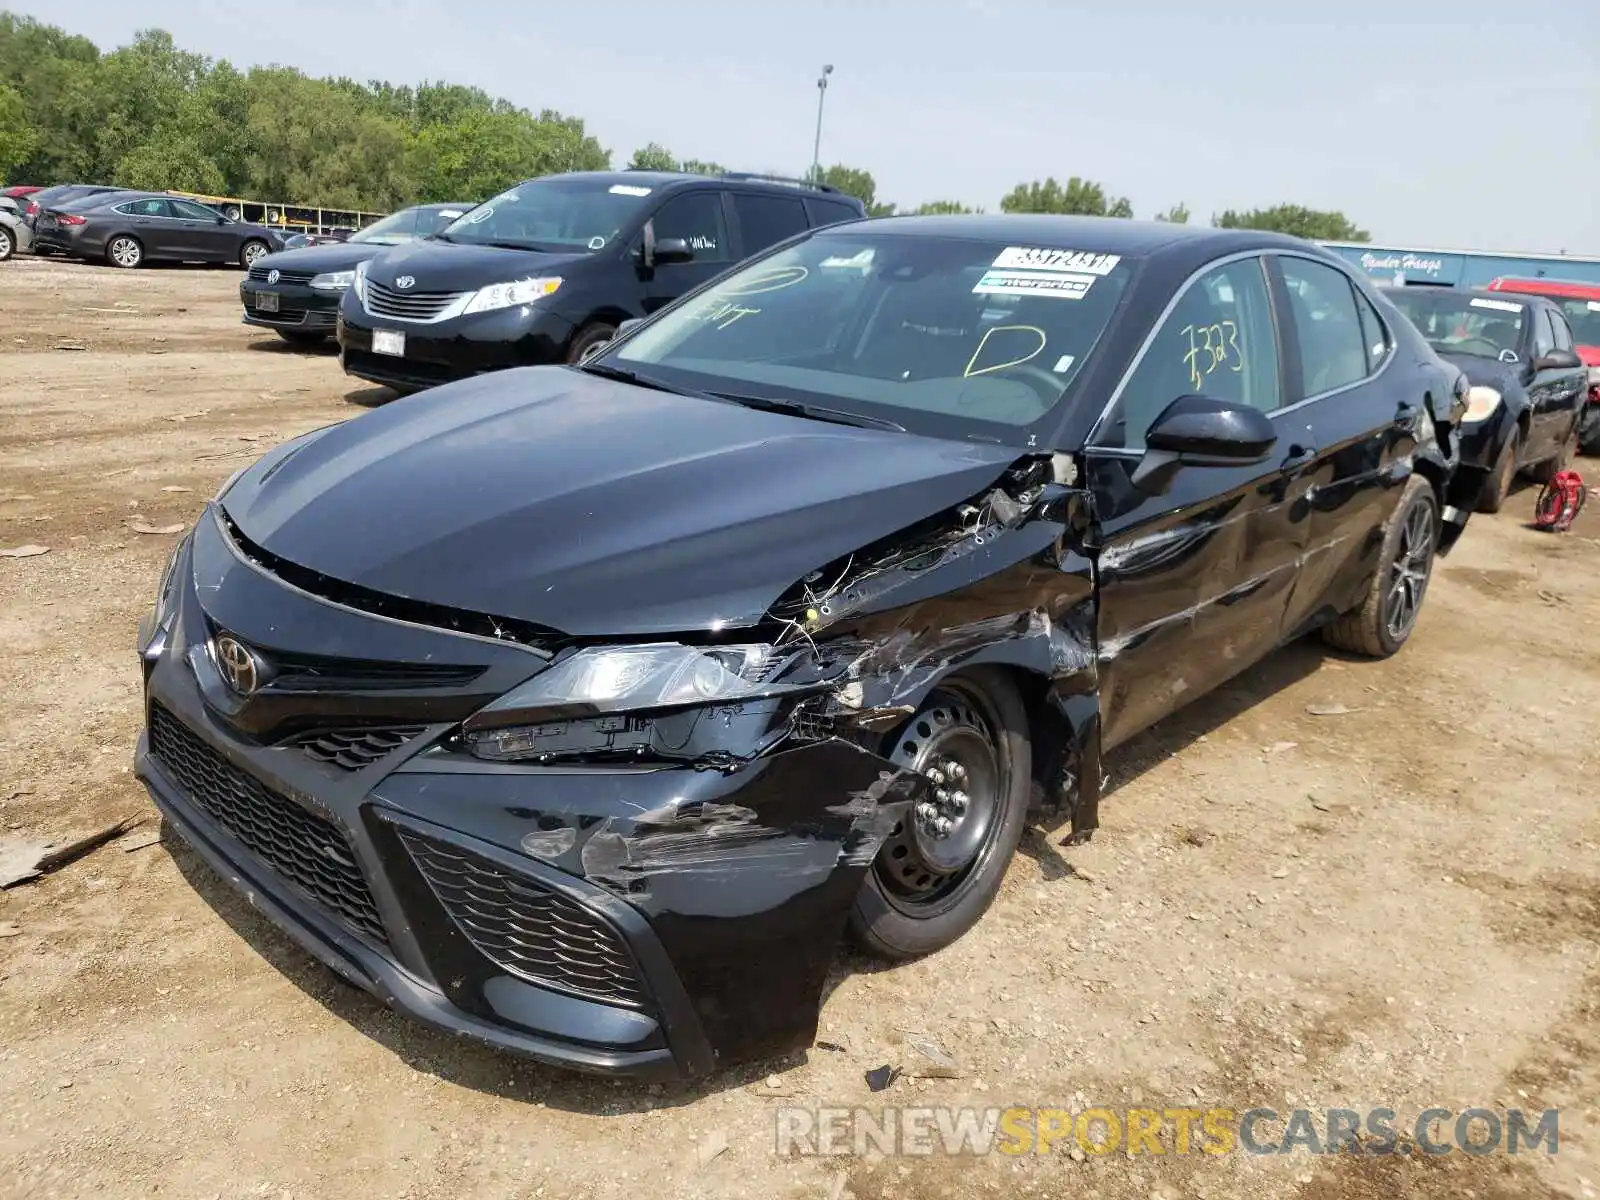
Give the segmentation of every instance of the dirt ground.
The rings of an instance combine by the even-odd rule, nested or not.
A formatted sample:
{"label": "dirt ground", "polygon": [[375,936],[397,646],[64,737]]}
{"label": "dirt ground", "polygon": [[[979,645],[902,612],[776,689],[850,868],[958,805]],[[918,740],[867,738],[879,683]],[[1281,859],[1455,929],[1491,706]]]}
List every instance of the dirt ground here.
{"label": "dirt ground", "polygon": [[[1398,659],[1374,665],[1295,645],[1142,737],[1112,760],[1113,787],[1092,845],[1063,848],[1060,830],[1031,830],[995,907],[971,935],[930,960],[886,971],[842,959],[821,1017],[827,1047],[676,1090],[574,1078],[457,1043],[408,1023],[334,980],[172,841],[127,851],[160,822],[129,767],[140,718],[134,635],[175,537],[131,528],[189,523],[227,477],[276,440],[360,413],[385,394],[351,386],[331,354],[301,353],[239,323],[236,271],[117,270],[26,259],[0,265],[0,549],[45,544],[45,555],[0,559],[0,826],[12,834],[64,838],[127,815],[146,819],[137,831],[43,878],[0,893],[0,1196],[762,1197],[1105,1196],[1377,1200],[1392,1197],[1592,1197],[1600,1186],[1600,737],[1600,503],[1565,537],[1532,532],[1528,489],[1497,517],[1478,516],[1436,575],[1418,634]],[[1560,1149],[1511,1156],[1115,1155],[1052,1154],[865,1158],[775,1154],[778,1107],[919,1105],[1394,1108],[1402,1130],[1421,1108],[1560,1108]],[[900,1080],[874,1095],[864,1073],[913,1063],[916,1038],[936,1040],[959,1064],[961,1078]]]}

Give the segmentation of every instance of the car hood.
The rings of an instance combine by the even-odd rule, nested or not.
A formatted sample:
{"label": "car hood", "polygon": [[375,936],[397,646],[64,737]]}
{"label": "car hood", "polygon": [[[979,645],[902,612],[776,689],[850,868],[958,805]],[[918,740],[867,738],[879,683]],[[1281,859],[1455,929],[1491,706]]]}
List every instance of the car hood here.
{"label": "car hood", "polygon": [[411,276],[416,291],[464,291],[547,273],[557,273],[576,264],[592,262],[594,257],[587,253],[565,253],[559,254],[442,242],[434,239],[385,248],[372,262],[368,269],[370,279],[392,288],[397,277]]}
{"label": "car hood", "polygon": [[1440,352],[1440,358],[1462,370],[1471,385],[1493,387],[1502,392],[1519,391],[1523,387],[1516,371],[1521,364],[1510,364],[1473,355]]}
{"label": "car hood", "polygon": [[359,243],[330,243],[292,249],[269,254],[258,259],[256,265],[259,269],[322,273],[353,269],[358,263],[373,258],[387,246]]}
{"label": "car hood", "polygon": [[754,625],[780,595],[811,571],[985,491],[1024,450],[832,424],[638,388],[558,366],[498,372],[429,390],[281,447],[241,475],[223,498],[223,509],[249,541],[282,559],[332,578],[391,595],[545,626],[575,636],[651,635]]}
{"label": "car hood", "polygon": [[1584,366],[1593,367],[1600,366],[1600,346],[1594,345],[1578,344],[1575,348]]}

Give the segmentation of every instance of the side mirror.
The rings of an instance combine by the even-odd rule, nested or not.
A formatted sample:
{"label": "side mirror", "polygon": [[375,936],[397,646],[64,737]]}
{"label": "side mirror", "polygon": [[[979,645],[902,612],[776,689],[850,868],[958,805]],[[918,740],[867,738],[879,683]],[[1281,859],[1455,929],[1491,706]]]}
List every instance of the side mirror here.
{"label": "side mirror", "polygon": [[1533,360],[1532,366],[1535,371],[1550,370],[1567,370],[1579,368],[1582,364],[1580,359],[1576,352],[1571,350],[1555,349]]}
{"label": "side mirror", "polygon": [[692,262],[695,256],[694,251],[685,238],[665,238],[654,243],[654,265],[666,265]]}
{"label": "side mirror", "polygon": [[1146,450],[1131,478],[1134,485],[1152,495],[1164,494],[1180,466],[1235,467],[1252,465],[1265,461],[1277,440],[1277,432],[1264,412],[1244,404],[1193,394],[1178,397],[1156,418],[1145,435]]}
{"label": "side mirror", "polygon": [[218,215],[215,219],[215,223],[220,226],[230,223],[227,217],[223,215]]}

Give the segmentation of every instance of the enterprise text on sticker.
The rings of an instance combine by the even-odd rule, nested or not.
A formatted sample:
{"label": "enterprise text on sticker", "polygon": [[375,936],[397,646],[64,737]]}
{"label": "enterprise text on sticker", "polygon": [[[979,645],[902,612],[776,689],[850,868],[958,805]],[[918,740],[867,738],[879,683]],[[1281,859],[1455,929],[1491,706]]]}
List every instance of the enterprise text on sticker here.
{"label": "enterprise text on sticker", "polygon": [[991,270],[985,272],[973,289],[973,294],[1034,295],[1065,299],[1081,299],[1095,282],[1094,276],[1043,271]]}

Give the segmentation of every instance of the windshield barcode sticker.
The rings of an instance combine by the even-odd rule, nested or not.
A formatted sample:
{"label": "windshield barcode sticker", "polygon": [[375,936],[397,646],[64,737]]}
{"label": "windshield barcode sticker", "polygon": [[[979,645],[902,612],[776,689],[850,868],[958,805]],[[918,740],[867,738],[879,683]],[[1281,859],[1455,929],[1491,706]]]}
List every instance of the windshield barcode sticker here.
{"label": "windshield barcode sticker", "polygon": [[1483,298],[1479,297],[1470,300],[1470,306],[1480,308],[1516,313],[1522,311],[1522,305],[1510,302]]}
{"label": "windshield barcode sticker", "polygon": [[1006,247],[991,265],[996,268],[1013,268],[1077,272],[1100,276],[1108,275],[1121,260],[1118,255],[1054,248],[1022,247]]}
{"label": "windshield barcode sticker", "polygon": [[988,295],[1035,295],[1066,299],[1080,299],[1085,296],[1096,280],[1093,276],[1042,271],[1012,270],[991,270],[985,272],[973,289],[973,294]]}
{"label": "windshield barcode sticker", "polygon": [[610,187],[608,191],[612,194],[634,197],[643,197],[651,194],[651,188],[633,185],[624,185],[618,184]]}

